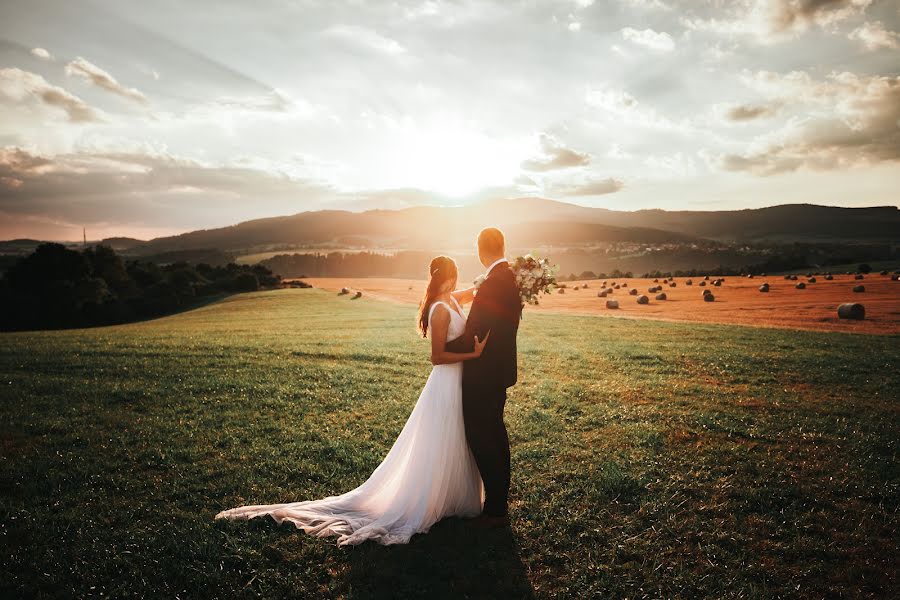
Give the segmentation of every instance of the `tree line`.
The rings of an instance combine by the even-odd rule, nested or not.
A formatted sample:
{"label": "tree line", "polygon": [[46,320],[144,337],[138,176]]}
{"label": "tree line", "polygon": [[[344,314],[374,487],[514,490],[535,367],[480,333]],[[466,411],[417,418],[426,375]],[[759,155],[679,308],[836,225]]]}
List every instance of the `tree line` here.
{"label": "tree line", "polygon": [[222,266],[176,262],[164,265],[136,260],[124,261],[110,246],[98,245],[77,252],[57,243],[45,243],[38,246],[32,254],[21,258],[7,269],[0,280],[0,330],[48,329],[115,324],[165,315],[193,306],[202,298],[223,294],[248,291],[280,285],[280,278],[263,265],[239,265],[232,263]]}

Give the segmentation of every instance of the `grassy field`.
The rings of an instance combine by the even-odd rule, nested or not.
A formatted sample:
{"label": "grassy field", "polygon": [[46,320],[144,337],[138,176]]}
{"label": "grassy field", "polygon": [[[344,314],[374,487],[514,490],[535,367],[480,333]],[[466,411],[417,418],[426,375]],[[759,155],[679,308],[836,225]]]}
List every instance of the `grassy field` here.
{"label": "grassy field", "polygon": [[512,533],[472,531],[463,520],[447,520],[405,546],[340,548],[264,517],[250,522],[213,521],[216,511],[238,505],[318,498],[355,488],[376,467],[402,426],[430,369],[426,343],[413,332],[414,310],[409,305],[337,297],[321,290],[283,290],[238,295],[193,311],[153,321],[108,328],[0,335],[0,593],[5,597],[474,597],[620,597],[639,598],[898,597],[898,548],[900,338],[527,313],[520,333],[520,384],[512,389],[506,412],[513,450]]}

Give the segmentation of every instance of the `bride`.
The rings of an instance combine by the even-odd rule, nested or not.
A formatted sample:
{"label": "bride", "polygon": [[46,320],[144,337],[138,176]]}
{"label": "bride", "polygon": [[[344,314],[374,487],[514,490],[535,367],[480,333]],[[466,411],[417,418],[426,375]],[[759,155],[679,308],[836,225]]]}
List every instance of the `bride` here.
{"label": "bride", "polygon": [[413,534],[427,532],[434,523],[448,516],[475,517],[481,512],[484,499],[484,490],[479,471],[465,438],[462,405],[462,361],[479,357],[491,333],[482,340],[475,338],[474,351],[467,353],[448,353],[444,345],[463,334],[467,320],[460,305],[472,301],[474,288],[454,292],[457,281],[457,266],[450,257],[440,256],[431,260],[428,285],[419,311],[419,328],[424,337],[431,336],[431,361],[434,366],[406,423],[387,455],[367,480],[358,487],[341,495],[315,500],[279,504],[242,506],[217,513],[216,519],[247,519],[268,514],[278,522],[288,521],[308,533],[321,537],[336,535],[338,545],[349,545],[371,540],[384,544],[407,543]]}

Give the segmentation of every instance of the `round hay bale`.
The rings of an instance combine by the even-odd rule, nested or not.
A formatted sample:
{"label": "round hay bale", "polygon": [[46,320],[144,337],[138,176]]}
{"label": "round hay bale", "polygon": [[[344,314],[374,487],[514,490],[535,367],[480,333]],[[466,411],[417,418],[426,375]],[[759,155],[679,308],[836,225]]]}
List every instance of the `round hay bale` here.
{"label": "round hay bale", "polygon": [[795,275],[791,275],[790,278],[790,280],[795,281],[797,281],[798,277]]}
{"label": "round hay bale", "polygon": [[653,280],[654,283],[658,283],[659,282],[658,278],[657,278]]}
{"label": "round hay bale", "polygon": [[561,287],[558,290],[558,294],[564,294],[565,292],[565,288]]}
{"label": "round hay bale", "polygon": [[588,287],[589,287],[587,283],[586,283],[582,285],[583,290],[584,289],[588,289]]}
{"label": "round hay bale", "polygon": [[825,280],[827,280],[829,281],[833,280],[833,276],[829,274],[825,276]]}
{"label": "round hay bale", "polygon": [[663,292],[658,294],[655,297],[656,300],[661,301],[668,299],[666,293]]}
{"label": "round hay bale", "polygon": [[700,287],[705,287],[706,285],[706,281],[699,281],[701,282],[697,285]]}
{"label": "round hay bale", "polygon": [[604,290],[601,291],[596,295],[600,298],[604,298],[607,296],[607,292]]}
{"label": "round hay bale", "polygon": [[354,294],[353,299],[357,299],[363,296],[361,291],[358,291]]}
{"label": "round hay bale", "polygon": [[672,281],[669,285],[674,288],[675,287],[677,287],[677,282]]}
{"label": "round hay bale", "polygon": [[721,280],[717,280],[713,282],[713,285],[717,287],[720,287],[722,282]]}
{"label": "round hay bale", "polygon": [[619,304],[618,300],[607,300],[606,303],[606,308],[609,309],[617,309],[619,308]]}
{"label": "round hay bale", "polygon": [[895,274],[891,276],[891,280],[894,281],[900,281],[900,275]]}
{"label": "round hay bale", "polygon": [[816,283],[817,281],[816,277],[811,277],[808,279],[808,283]]}
{"label": "round hay bale", "polygon": [[693,281],[690,279],[689,279],[685,281],[685,285],[689,286],[693,285]]}
{"label": "round hay bale", "polygon": [[712,295],[712,292],[708,289],[704,289],[702,292],[702,297],[704,297],[704,298],[709,295]]}
{"label": "round hay bale", "polygon": [[657,290],[656,286],[650,286],[652,287],[648,288],[648,293],[655,293]]}
{"label": "round hay bale", "polygon": [[339,293],[339,295],[346,295],[350,293],[350,289],[345,287],[342,287]]}
{"label": "round hay bale", "polygon": [[648,296],[644,295],[639,295],[636,300],[638,304],[648,304],[649,300]]}
{"label": "round hay bale", "polygon": [[715,299],[714,295],[711,293],[703,295],[703,298],[705,302],[713,302]]}
{"label": "round hay bale", "polygon": [[708,275],[704,277],[704,280],[708,280],[707,281],[711,278]]}
{"label": "round hay bale", "polygon": [[638,291],[636,288],[632,288],[629,292],[629,295],[635,296],[638,295]]}
{"label": "round hay bale", "polygon": [[881,272],[880,270],[880,275],[884,276],[888,275],[888,271],[886,270],[882,270]]}
{"label": "round hay bale", "polygon": [[798,282],[795,286],[796,289],[804,289],[806,288],[806,284],[802,282]]}
{"label": "round hay bale", "polygon": [[857,285],[852,288],[853,292],[857,293],[861,293],[865,292],[865,287],[862,285]]}
{"label": "round hay bale", "polygon": [[838,317],[842,319],[846,319],[863,320],[865,317],[865,310],[863,305],[858,303],[844,303],[838,306]]}
{"label": "round hay bale", "polygon": [[754,279],[754,275],[752,274],[748,274],[747,277],[749,279]]}
{"label": "round hay bale", "polygon": [[791,280],[791,275],[784,275],[784,280]]}
{"label": "round hay bale", "polygon": [[758,288],[760,292],[766,293],[769,292],[769,285],[768,283],[764,283]]}
{"label": "round hay bale", "polygon": [[576,285],[573,287],[573,291],[578,291],[580,289],[578,285]]}
{"label": "round hay bale", "polygon": [[864,279],[864,275],[862,274],[857,274],[854,276],[855,280],[862,280]]}
{"label": "round hay bale", "polygon": [[614,289],[620,289],[622,287],[620,283],[619,285],[618,283],[613,286]]}

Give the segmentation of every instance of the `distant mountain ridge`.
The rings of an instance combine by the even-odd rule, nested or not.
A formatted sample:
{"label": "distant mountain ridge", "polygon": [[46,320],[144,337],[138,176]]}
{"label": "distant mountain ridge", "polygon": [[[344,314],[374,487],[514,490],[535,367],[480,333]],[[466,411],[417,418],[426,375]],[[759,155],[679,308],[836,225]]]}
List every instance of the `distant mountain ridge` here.
{"label": "distant mountain ridge", "polygon": [[[894,206],[847,208],[802,204],[779,205],[765,208],[728,211],[671,211],[652,209],[629,212],[581,206],[543,198],[526,197],[491,200],[472,205],[456,207],[422,206],[396,210],[379,209],[360,212],[325,210],[252,220],[221,228],[207,229],[145,241],[123,238],[110,239],[117,247],[134,255],[147,255],[189,250],[212,249],[235,253],[268,246],[293,245],[313,247],[349,245],[376,248],[432,249],[470,247],[475,234],[482,226],[495,225],[505,229],[513,246],[523,248],[550,245],[582,245],[594,242],[631,242],[653,244],[708,239],[732,242],[851,241],[879,241],[900,242],[900,210]],[[32,239],[0,243],[0,251],[8,244],[19,249]]]}

